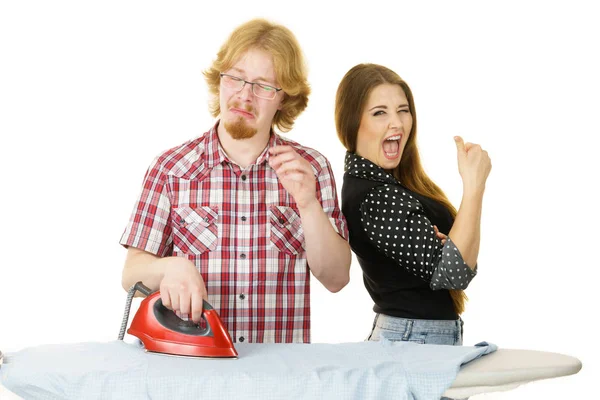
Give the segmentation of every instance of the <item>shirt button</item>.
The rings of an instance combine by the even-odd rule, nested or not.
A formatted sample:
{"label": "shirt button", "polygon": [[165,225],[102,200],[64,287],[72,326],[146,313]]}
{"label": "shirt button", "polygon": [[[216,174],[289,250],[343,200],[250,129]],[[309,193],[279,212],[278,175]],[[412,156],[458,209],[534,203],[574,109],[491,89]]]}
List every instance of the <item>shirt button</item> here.
{"label": "shirt button", "polygon": [[279,218],[279,223],[281,224],[285,224],[285,220],[283,218]]}
{"label": "shirt button", "polygon": [[241,178],[243,181],[246,181],[247,177],[246,175],[242,175]]}
{"label": "shirt button", "polygon": [[242,336],[240,337],[239,337],[238,341],[240,342],[244,342],[245,338]]}
{"label": "shirt button", "polygon": [[243,254],[243,252],[240,256],[240,258],[245,259],[246,258],[246,254]]}
{"label": "shirt button", "polygon": [[241,219],[242,221],[246,221],[247,220],[246,216],[242,216]]}
{"label": "shirt button", "polygon": [[205,216],[204,221],[208,223],[209,222],[209,218],[207,216],[206,218]]}
{"label": "shirt button", "polygon": [[239,299],[244,300],[245,298],[245,293],[244,295],[243,293],[239,295]]}

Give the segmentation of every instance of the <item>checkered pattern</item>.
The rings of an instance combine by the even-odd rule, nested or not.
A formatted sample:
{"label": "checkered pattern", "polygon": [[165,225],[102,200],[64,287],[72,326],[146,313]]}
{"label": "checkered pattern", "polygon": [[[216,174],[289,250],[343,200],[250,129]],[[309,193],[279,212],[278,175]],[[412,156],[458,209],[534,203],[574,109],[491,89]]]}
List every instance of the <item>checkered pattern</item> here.
{"label": "checkered pattern", "polygon": [[[145,352],[137,345],[118,341],[106,343],[94,342],[36,346],[7,354],[6,362],[0,370],[0,384],[24,399],[83,399],[90,400],[123,399],[133,400],[192,399],[296,400],[329,399],[344,400],[387,399],[439,400],[445,390],[453,384],[461,365],[497,350],[497,345],[484,343],[473,346],[422,345],[408,342],[367,342],[332,344],[236,344],[239,360],[221,362],[202,358],[172,357]],[[501,358],[489,361],[487,368],[482,364],[464,375],[458,387],[448,390],[469,396],[505,388],[509,384],[518,385],[529,381],[559,376],[548,373],[562,363],[561,375],[567,375],[565,361],[552,360],[548,352],[543,358],[552,368],[544,368],[530,360],[529,366],[508,376]],[[514,362],[517,367],[527,365],[523,360]]]}
{"label": "checkered pattern", "polygon": [[[274,170],[268,165],[269,153],[266,148],[254,164],[243,169],[229,160],[220,145],[217,134],[218,123],[202,136],[167,151],[155,159],[146,174],[141,194],[120,242],[123,246],[132,246],[160,256],[182,256],[192,260],[202,275],[207,287],[209,301],[219,313],[234,341],[288,343],[295,342],[310,343],[310,278],[304,245],[304,235],[300,217],[295,201],[279,182]],[[311,164],[317,180],[317,196],[336,231],[347,240],[348,234],[346,224],[338,205],[334,176],[328,161],[319,153],[273,133],[267,146],[290,145]]]}

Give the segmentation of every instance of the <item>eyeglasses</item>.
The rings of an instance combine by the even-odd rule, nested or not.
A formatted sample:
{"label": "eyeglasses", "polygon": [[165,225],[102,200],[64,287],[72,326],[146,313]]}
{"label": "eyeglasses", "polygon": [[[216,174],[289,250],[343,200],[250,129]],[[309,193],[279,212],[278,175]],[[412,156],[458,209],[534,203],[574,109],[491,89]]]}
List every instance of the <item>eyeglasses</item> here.
{"label": "eyeglasses", "polygon": [[252,87],[252,91],[254,95],[260,98],[271,100],[275,98],[277,92],[281,91],[283,88],[278,88],[268,85],[256,82],[250,82],[235,76],[222,73],[220,73],[221,83],[226,87],[234,90],[238,92],[242,90],[246,84],[250,84]]}

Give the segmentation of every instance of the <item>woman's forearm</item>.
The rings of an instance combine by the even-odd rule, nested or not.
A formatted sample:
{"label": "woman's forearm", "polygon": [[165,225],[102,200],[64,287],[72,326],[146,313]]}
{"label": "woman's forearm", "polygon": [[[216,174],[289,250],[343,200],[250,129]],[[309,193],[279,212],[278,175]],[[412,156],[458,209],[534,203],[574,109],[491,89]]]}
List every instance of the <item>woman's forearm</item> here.
{"label": "woman's forearm", "polygon": [[476,267],[480,244],[480,228],[482,207],[483,195],[483,190],[475,190],[471,191],[464,191],[461,204],[455,219],[453,226],[448,235],[454,243],[460,252],[466,264],[472,269]]}

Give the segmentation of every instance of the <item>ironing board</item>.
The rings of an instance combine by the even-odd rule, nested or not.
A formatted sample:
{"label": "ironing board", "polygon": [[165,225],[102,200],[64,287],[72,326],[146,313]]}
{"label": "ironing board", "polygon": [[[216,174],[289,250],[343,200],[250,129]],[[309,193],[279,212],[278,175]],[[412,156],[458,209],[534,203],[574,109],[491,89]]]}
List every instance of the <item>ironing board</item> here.
{"label": "ironing board", "polygon": [[527,383],[539,380],[554,378],[576,374],[582,367],[581,361],[574,357],[556,353],[530,350],[508,349],[500,349],[495,352],[473,361],[462,367],[451,387],[445,392],[445,396],[452,398],[464,398],[479,394],[510,390]]}
{"label": "ironing board", "polygon": [[[484,393],[510,390],[527,383],[539,380],[553,378],[575,374],[581,369],[582,365],[578,359],[570,356],[548,352],[512,349],[499,349],[492,353],[476,359],[462,366],[454,382],[444,395],[453,398],[462,398]],[[0,384],[0,398],[10,400],[22,399]],[[244,356],[246,348],[253,348],[247,345],[246,347],[241,347],[240,357]],[[226,362],[238,362],[233,359]]]}

